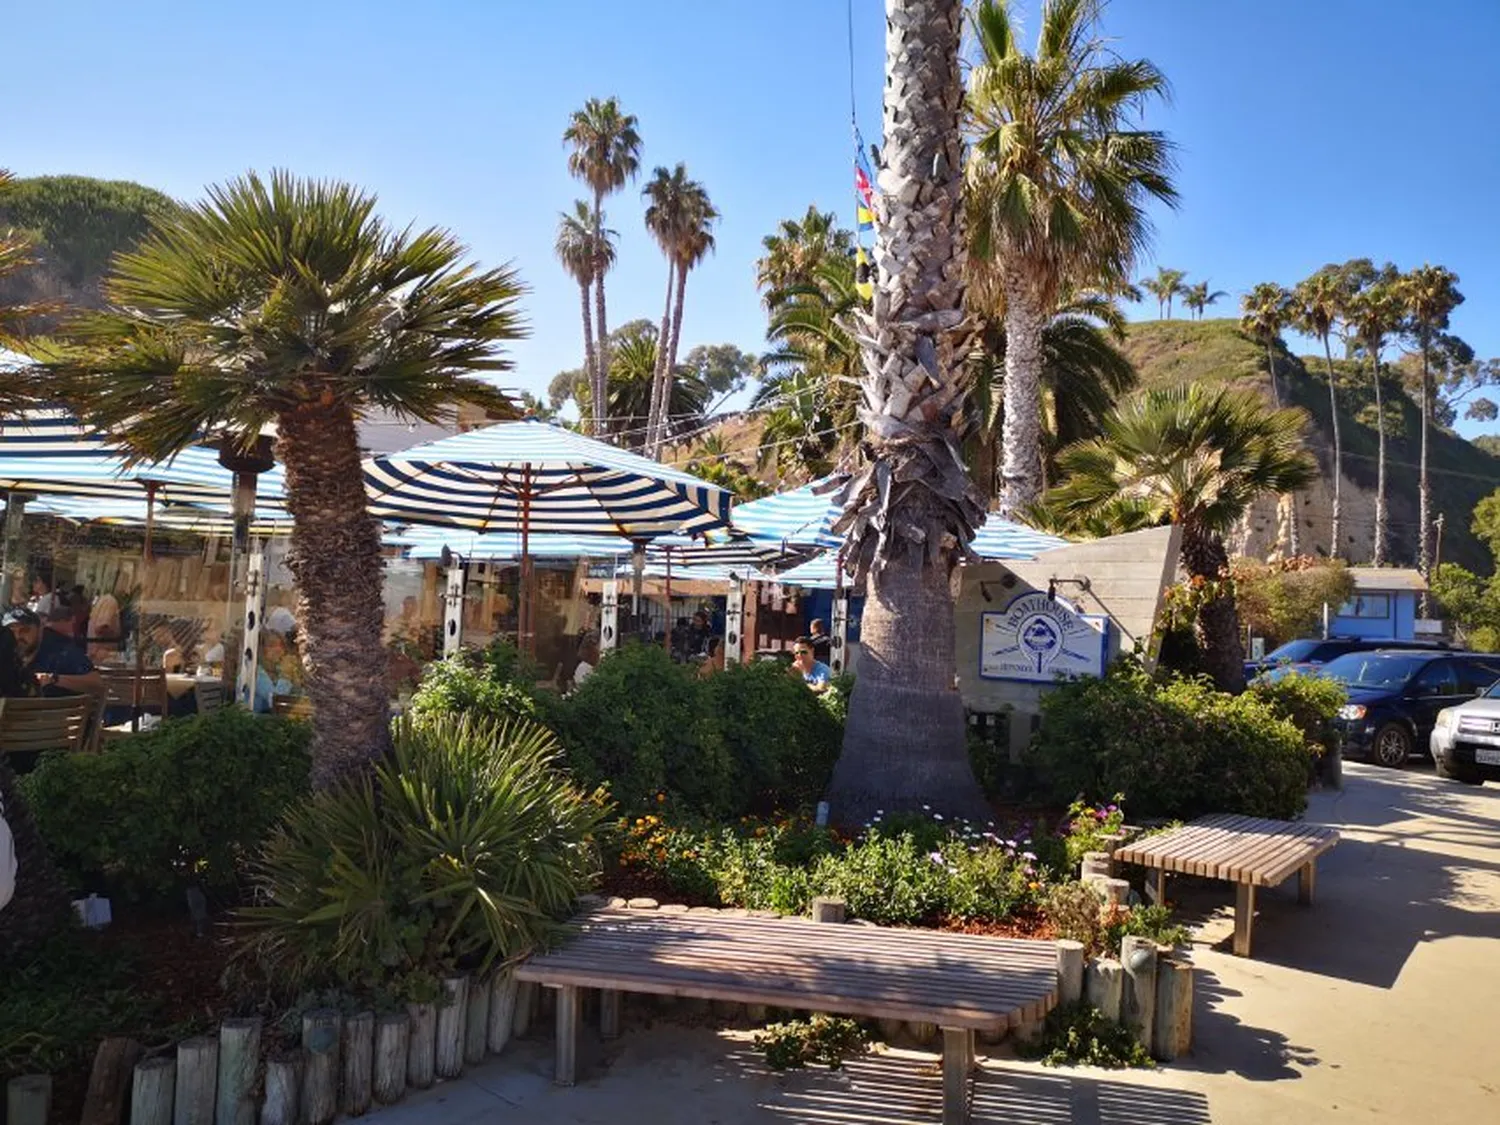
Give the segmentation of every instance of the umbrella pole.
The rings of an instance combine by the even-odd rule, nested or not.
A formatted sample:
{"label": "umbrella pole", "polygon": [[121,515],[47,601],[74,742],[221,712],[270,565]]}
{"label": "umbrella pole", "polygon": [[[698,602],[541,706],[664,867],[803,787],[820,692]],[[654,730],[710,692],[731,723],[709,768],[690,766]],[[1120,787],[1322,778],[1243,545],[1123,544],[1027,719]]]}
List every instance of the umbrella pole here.
{"label": "umbrella pole", "polygon": [[672,634],[673,626],[672,603],[672,595],[671,546],[664,547],[666,560],[665,595],[665,611],[664,646],[669,656],[672,652]]}
{"label": "umbrella pole", "polygon": [[521,514],[520,603],[518,607],[518,629],[520,633],[521,649],[526,656],[535,658],[534,637],[531,626],[532,611],[531,596],[529,541],[529,530],[531,499],[531,467],[529,463],[522,468]]}
{"label": "umbrella pole", "polygon": [[138,730],[141,716],[142,696],[142,684],[144,673],[143,619],[149,575],[154,556],[153,546],[156,492],[158,487],[154,481],[145,484],[147,504],[142,559],[142,573],[141,594],[137,603],[135,619],[135,666],[132,684],[131,723],[133,730]]}

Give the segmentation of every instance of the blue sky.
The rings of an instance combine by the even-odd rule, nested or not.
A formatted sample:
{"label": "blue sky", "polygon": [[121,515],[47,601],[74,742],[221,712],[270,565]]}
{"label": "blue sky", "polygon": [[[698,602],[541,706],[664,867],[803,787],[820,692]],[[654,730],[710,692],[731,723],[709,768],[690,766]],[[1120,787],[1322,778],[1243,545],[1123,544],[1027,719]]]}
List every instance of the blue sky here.
{"label": "blue sky", "polygon": [[[264,0],[260,3],[69,0],[6,7],[7,64],[0,71],[0,163],[21,175],[66,172],[139,180],[182,198],[251,167],[348,178],[376,191],[388,218],[452,227],[485,263],[514,262],[527,282],[532,337],[516,346],[513,384],[540,391],[555,372],[581,361],[577,290],[552,256],[557,213],[583,192],[568,176],[560,136],[570,112],[590,96],[615,94],[640,120],[646,169],[683,160],[723,211],[718,252],[690,279],[683,344],[730,342],[758,351],[764,327],[752,272],[762,236],[810,204],[850,212],[849,73],[845,0],[759,0],[752,4],[666,0],[433,0],[420,6],[391,0]],[[1409,267],[1430,260],[1455,269],[1467,298],[1453,325],[1484,356],[1500,355],[1500,229],[1492,202],[1500,175],[1500,84],[1493,75],[1493,45],[1500,37],[1500,4],[1445,0],[1114,1],[1105,24],[1124,54],[1150,56],[1172,79],[1175,101],[1151,118],[1180,144],[1181,210],[1159,215],[1156,251],[1140,264],[1143,276],[1160,260],[1231,292],[1218,308],[1232,312],[1240,292],[1259,280],[1293,281],[1325,262],[1363,255]],[[642,228],[639,184],[610,201],[610,225],[621,232],[619,265],[610,277],[610,322],[660,315],[665,265]],[[854,80],[863,133],[878,138],[883,67],[883,4],[854,0]],[[1030,29],[1038,0],[1021,0]]]}

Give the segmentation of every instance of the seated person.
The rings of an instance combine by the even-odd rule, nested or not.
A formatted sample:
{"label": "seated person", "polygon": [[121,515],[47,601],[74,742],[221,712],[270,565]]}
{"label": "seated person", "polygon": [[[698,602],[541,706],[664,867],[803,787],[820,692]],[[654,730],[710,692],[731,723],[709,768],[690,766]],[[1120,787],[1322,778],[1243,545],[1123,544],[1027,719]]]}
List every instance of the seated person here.
{"label": "seated person", "polygon": [[94,664],[105,663],[120,656],[122,636],[121,609],[118,600],[113,594],[106,592],[95,597],[89,613],[87,638],[89,645],[89,655]]}
{"label": "seated person", "polygon": [[83,694],[101,695],[104,689],[102,680],[86,653],[73,644],[70,639],[50,628],[44,629],[38,616],[27,608],[16,608],[6,614],[3,620],[14,638],[23,670],[35,677],[43,696],[61,696]]}
{"label": "seated person", "polygon": [[253,706],[256,713],[270,713],[273,709],[274,697],[278,695],[291,695],[294,689],[292,682],[285,674],[282,666],[287,656],[287,646],[285,638],[278,632],[267,630],[263,636],[261,652],[257,667]]}
{"label": "seated person", "polygon": [[717,636],[709,637],[708,651],[698,666],[697,674],[699,678],[706,678],[724,669],[725,661],[725,651],[723,639]]}
{"label": "seated person", "polygon": [[831,654],[831,638],[826,629],[821,618],[814,618],[810,624],[810,632],[808,638],[813,649],[814,657],[818,660],[826,662]]}
{"label": "seated person", "polygon": [[797,640],[793,650],[794,658],[790,668],[794,675],[800,675],[804,683],[815,693],[820,694],[828,690],[832,676],[831,670],[827,664],[815,658],[811,638],[803,637]]}
{"label": "seated person", "polygon": [[573,671],[571,677],[572,686],[576,688],[580,685],[592,674],[600,659],[600,651],[597,639],[590,635],[580,646],[578,662]]}

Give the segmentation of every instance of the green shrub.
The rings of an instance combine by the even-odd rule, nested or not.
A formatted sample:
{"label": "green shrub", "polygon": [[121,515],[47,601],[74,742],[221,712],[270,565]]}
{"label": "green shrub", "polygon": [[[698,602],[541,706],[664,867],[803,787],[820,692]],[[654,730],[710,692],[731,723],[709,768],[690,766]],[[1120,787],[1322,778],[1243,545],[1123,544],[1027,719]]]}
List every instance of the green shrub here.
{"label": "green shrub", "polygon": [[1059,938],[1078,941],[1084,945],[1086,956],[1094,956],[1104,949],[1106,943],[1102,913],[1102,898],[1093,887],[1078,881],[1067,881],[1050,887],[1042,901],[1043,910]]}
{"label": "green shrub", "polygon": [[537,717],[535,685],[538,675],[536,667],[507,642],[496,642],[483,650],[466,650],[446,659],[428,664],[411,702],[411,713],[423,719],[446,714],[470,713],[484,719],[501,720],[512,716]]}
{"label": "green shrub", "polygon": [[1334,723],[1339,710],[1348,701],[1347,691],[1341,683],[1329,678],[1298,673],[1288,673],[1271,680],[1261,679],[1251,684],[1249,690],[1278,716],[1291,721],[1302,734],[1309,754],[1319,756],[1337,751],[1340,736]]}
{"label": "green shrub", "polygon": [[1145,938],[1159,945],[1174,946],[1186,945],[1190,937],[1186,928],[1174,921],[1169,908],[1160,904],[1149,904],[1116,911],[1105,921],[1103,939],[1107,950],[1114,956],[1119,956],[1122,941],[1125,936],[1135,936]]}
{"label": "green shrub", "polygon": [[604,815],[602,794],[583,794],[556,768],[560,749],[549,732],[526,719],[497,724],[462,715],[396,723],[393,756],[379,765],[374,778],[356,781],[297,803],[267,843],[255,868],[259,905],[242,910],[246,948],[290,988],[335,986],[417,995],[452,968],[478,968],[543,947],[560,935],[577,896],[598,874],[595,836]]}
{"label": "green shrub", "polygon": [[839,1069],[845,1059],[860,1053],[866,1045],[868,1035],[855,1020],[818,1013],[810,1019],[771,1024],[754,1036],[755,1047],[763,1053],[769,1067],[777,1071],[805,1067],[812,1064],[826,1065],[831,1069]]}
{"label": "green shrub", "polygon": [[1079,1001],[1053,1009],[1046,1018],[1041,1035],[1035,1040],[1018,1044],[1018,1053],[1024,1058],[1038,1058],[1047,1066],[1088,1065],[1111,1069],[1120,1069],[1129,1067],[1150,1068],[1155,1064],[1133,1031],[1106,1017],[1102,1012],[1085,1002]]}
{"label": "green shrub", "polygon": [[257,849],[276,820],[308,788],[310,725],[267,716],[256,716],[238,708],[224,708],[206,715],[176,720],[115,742],[102,754],[48,754],[20,784],[53,857],[75,890],[103,890],[130,900],[166,896],[192,883],[217,892],[233,887],[247,857]]}
{"label": "green shrub", "polygon": [[1304,809],[1310,760],[1300,731],[1254,694],[1227,695],[1200,679],[1169,678],[1156,682],[1131,661],[1117,662],[1105,676],[1061,684],[1042,699],[1042,724],[1031,746],[1031,762],[1055,801],[1102,800],[1120,792],[1138,817],[1190,819],[1213,811],[1279,818],[1295,817]]}

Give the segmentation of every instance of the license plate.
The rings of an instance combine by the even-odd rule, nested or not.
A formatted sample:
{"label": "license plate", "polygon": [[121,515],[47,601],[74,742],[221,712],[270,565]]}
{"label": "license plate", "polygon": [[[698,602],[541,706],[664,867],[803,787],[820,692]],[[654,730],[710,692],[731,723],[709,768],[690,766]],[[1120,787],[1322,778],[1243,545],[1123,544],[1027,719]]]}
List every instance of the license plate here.
{"label": "license plate", "polygon": [[1475,760],[1477,764],[1486,765],[1495,765],[1500,766],[1500,749],[1476,749],[1475,754]]}

